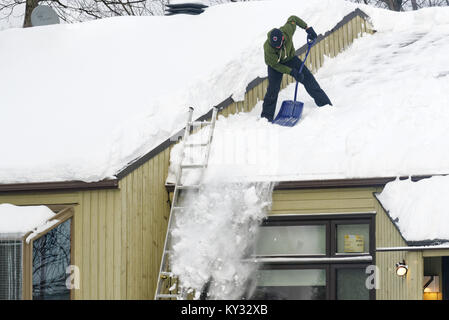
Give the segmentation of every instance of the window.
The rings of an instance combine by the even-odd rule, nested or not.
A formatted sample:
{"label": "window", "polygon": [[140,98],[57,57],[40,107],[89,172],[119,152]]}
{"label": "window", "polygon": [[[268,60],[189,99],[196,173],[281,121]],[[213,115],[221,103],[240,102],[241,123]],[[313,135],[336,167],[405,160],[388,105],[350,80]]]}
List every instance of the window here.
{"label": "window", "polygon": [[0,300],[29,299],[70,299],[71,290],[67,288],[66,283],[68,276],[67,267],[71,265],[72,245],[71,237],[73,225],[72,220],[74,212],[74,208],[65,206],[44,225],[24,233],[0,233]]}
{"label": "window", "polygon": [[333,266],[335,274],[336,294],[336,299],[341,300],[370,300],[369,292],[366,288],[365,283],[367,276],[365,272],[366,266],[364,265],[353,265],[349,264],[347,265]]}
{"label": "window", "polygon": [[22,298],[22,241],[20,240],[0,238],[0,300],[18,300]]}
{"label": "window", "polygon": [[256,285],[250,299],[292,299],[296,300],[345,299],[374,299],[374,290],[366,288],[365,283],[368,276],[365,272],[367,266],[374,264],[374,214],[353,214],[339,215],[298,215],[270,216],[263,223],[260,229],[254,251],[259,267],[256,278]]}
{"label": "window", "polygon": [[70,299],[70,291],[66,285],[67,274],[66,269],[71,263],[71,219],[64,222],[41,237],[35,240],[33,244],[33,253],[32,272],[33,286],[32,292],[34,300],[66,300]]}
{"label": "window", "polygon": [[370,253],[370,227],[369,223],[360,223],[356,221],[351,223],[346,222],[342,221],[333,222],[333,228],[336,233],[336,254],[355,254]]}
{"label": "window", "polygon": [[322,300],[326,299],[326,289],[327,269],[309,265],[308,268],[295,268],[295,266],[283,265],[271,265],[259,270],[257,276],[257,286],[252,299],[267,300]]}
{"label": "window", "polygon": [[261,228],[259,238],[256,244],[256,255],[286,255],[290,254],[295,255],[326,255],[326,240],[325,242],[326,227],[324,224],[320,225],[278,226],[271,226],[271,225]]}

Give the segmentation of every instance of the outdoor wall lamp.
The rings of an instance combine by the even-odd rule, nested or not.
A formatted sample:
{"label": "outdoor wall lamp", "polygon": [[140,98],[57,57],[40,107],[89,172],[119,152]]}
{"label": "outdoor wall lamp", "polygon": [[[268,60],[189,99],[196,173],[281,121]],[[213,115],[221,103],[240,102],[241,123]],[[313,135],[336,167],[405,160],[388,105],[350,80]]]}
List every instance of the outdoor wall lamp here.
{"label": "outdoor wall lamp", "polygon": [[408,265],[405,264],[405,260],[404,260],[401,262],[396,263],[396,274],[401,277],[403,277],[407,274],[408,270]]}

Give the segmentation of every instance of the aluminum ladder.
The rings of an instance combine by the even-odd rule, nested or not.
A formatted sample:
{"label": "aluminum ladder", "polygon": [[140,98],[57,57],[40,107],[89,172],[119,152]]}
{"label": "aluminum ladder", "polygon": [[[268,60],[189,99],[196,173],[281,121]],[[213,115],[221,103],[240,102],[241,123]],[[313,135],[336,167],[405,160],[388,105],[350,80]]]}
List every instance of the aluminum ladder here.
{"label": "aluminum ladder", "polygon": [[[171,232],[174,226],[174,216],[178,214],[183,214],[183,207],[178,205],[179,193],[184,190],[191,190],[198,191],[201,184],[193,185],[182,185],[182,178],[183,170],[188,169],[194,169],[201,170],[200,175],[200,181],[207,166],[210,152],[218,109],[215,106],[212,111],[212,116],[210,121],[192,121],[193,111],[194,109],[190,106],[189,111],[188,119],[184,133],[182,144],[183,144],[182,154],[176,175],[176,179],[174,192],[165,240],[156,290],[154,300],[182,300],[187,298],[187,289],[181,287],[175,275],[172,274],[170,267]],[[183,164],[185,157],[185,148],[205,147],[204,163],[198,164]],[[189,143],[188,140],[191,134],[192,129],[197,126],[201,126],[201,130],[209,125],[210,129],[207,137],[207,141],[199,143]]]}

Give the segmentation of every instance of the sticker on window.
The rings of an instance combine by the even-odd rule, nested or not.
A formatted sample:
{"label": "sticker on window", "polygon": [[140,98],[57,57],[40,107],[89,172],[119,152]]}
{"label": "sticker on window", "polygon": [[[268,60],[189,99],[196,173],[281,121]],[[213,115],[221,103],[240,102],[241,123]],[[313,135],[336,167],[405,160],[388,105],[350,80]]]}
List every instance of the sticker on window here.
{"label": "sticker on window", "polygon": [[344,252],[347,253],[359,253],[364,252],[364,237],[361,235],[353,235],[347,234],[345,235],[344,236]]}

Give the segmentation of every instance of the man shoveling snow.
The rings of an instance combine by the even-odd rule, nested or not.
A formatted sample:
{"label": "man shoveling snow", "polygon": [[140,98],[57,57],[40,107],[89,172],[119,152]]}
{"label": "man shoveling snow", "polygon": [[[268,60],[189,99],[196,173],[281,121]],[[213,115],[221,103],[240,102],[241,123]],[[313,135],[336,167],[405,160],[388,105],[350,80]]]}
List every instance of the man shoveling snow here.
{"label": "man shoveling snow", "polygon": [[310,71],[304,66],[301,73],[299,72],[302,62],[295,54],[295,49],[292,41],[293,35],[296,30],[296,25],[306,30],[308,40],[313,41],[318,37],[312,27],[308,27],[306,23],[298,17],[293,15],[289,17],[285,25],[279,28],[272,29],[268,34],[268,38],[264,44],[264,53],[265,61],[268,67],[268,86],[266,94],[264,98],[263,107],[261,116],[272,122],[274,117],[275,110],[283,74],[288,74],[295,78],[295,80],[303,84],[307,92],[315,101],[318,106],[333,105],[326,94],[321,88]]}

